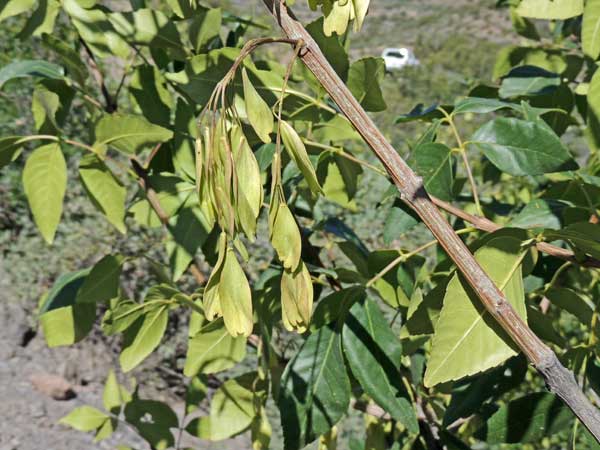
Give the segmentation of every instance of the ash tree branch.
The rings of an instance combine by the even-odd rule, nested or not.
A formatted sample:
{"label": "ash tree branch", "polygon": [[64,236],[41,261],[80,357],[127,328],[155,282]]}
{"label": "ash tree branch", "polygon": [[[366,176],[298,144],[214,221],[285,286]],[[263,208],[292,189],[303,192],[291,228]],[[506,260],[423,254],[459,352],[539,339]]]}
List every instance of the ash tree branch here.
{"label": "ash tree branch", "polygon": [[[493,232],[503,227],[484,217],[471,214],[447,202],[432,196],[431,198],[432,202],[445,211],[470,223],[481,231]],[[572,251],[544,242],[540,242],[535,245],[539,250],[549,255],[586,267],[600,268],[600,260],[590,257],[582,261],[578,261]]]}
{"label": "ash tree branch", "polygon": [[305,45],[299,55],[304,64],[309,69],[380,160],[399,190],[402,200],[418,214],[474,290],[494,320],[502,327],[544,378],[549,389],[562,399],[600,443],[600,413],[590,402],[579,387],[573,374],[561,364],[554,352],[538,338],[513,308],[479,264],[425,191],[422,179],[415,174],[386,139],[327,61],[316,42],[288,8],[282,0],[262,0],[287,38],[305,41]]}

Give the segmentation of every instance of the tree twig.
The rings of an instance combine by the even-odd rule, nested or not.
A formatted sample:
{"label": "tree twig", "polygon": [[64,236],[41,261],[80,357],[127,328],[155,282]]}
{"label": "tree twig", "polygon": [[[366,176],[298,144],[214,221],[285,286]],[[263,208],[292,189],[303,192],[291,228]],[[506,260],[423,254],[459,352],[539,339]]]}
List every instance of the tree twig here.
{"label": "tree twig", "polygon": [[104,77],[98,66],[93,53],[87,43],[81,38],[79,40],[86,52],[90,63],[90,68],[93,75],[100,88],[102,94],[105,100],[105,108],[104,108],[107,113],[111,113],[117,110],[117,104],[115,100],[108,90],[105,83]]}
{"label": "tree twig", "polygon": [[425,191],[422,178],[415,174],[385,138],[331,66],[312,37],[290,11],[282,0],[262,0],[288,39],[304,40],[305,45],[299,55],[301,59],[382,162],[400,192],[402,200],[418,214],[454,262],[461,273],[474,290],[493,319],[502,327],[544,378],[549,389],[561,398],[596,438],[600,443],[600,413],[590,402],[579,387],[572,372],[562,365],[553,351],[537,337],[518,314],[479,264]]}
{"label": "tree twig", "polygon": [[[432,202],[445,211],[470,223],[482,231],[495,232],[503,227],[486,218],[471,214],[447,202],[435,197],[431,197]],[[589,257],[582,261],[578,261],[572,251],[568,249],[561,248],[546,242],[537,242],[536,247],[541,251],[552,256],[583,266],[588,267],[600,268],[600,260]]]}

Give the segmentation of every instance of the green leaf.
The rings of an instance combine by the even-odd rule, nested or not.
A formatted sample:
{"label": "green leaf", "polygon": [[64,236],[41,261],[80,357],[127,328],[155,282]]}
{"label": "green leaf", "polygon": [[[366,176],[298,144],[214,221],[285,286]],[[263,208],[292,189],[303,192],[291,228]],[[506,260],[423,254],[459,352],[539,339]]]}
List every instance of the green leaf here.
{"label": "green leaf", "polygon": [[[426,386],[433,386],[440,383],[457,379],[495,367],[516,353],[513,345],[484,307],[479,299],[461,275],[455,274],[448,285],[442,310],[436,326],[424,382]],[[522,318],[526,318],[523,283],[521,271],[523,256],[520,239],[508,236],[492,238],[474,254],[476,259]]]}
{"label": "green leaf", "polygon": [[189,339],[184,370],[184,374],[189,377],[199,373],[204,373],[208,374],[223,371],[235,366],[239,362],[243,360],[246,354],[246,339],[242,336],[232,337],[224,326],[222,320],[217,321],[206,325],[196,334]]}
{"label": "green leaf", "polygon": [[534,23],[527,19],[519,15],[514,7],[510,7],[510,15],[513,26],[516,32],[520,35],[533,40],[539,40],[540,38]]}
{"label": "green leaf", "polygon": [[300,137],[293,127],[283,120],[281,122],[281,136],[286,149],[290,156],[294,161],[306,180],[311,191],[315,194],[321,193],[322,191],[316,176],[315,170],[309,158],[304,144]]}
{"label": "green leaf", "polygon": [[55,53],[66,68],[68,72],[81,86],[85,85],[89,75],[87,67],[83,62],[78,52],[71,47],[68,43],[58,38],[51,34],[44,33],[42,36],[42,40],[43,44]]}
{"label": "green leaf", "polygon": [[[398,264],[375,282],[373,286],[384,301],[394,308],[401,306],[408,306],[409,304],[416,278],[416,272],[424,264],[424,258],[416,256],[410,259],[402,264]],[[374,277],[385,268],[393,261],[399,257],[400,253],[396,250],[378,250],[370,253],[368,259],[369,276]]]}
{"label": "green leaf", "polygon": [[[168,89],[166,80],[157,67],[148,65],[141,65],[136,68],[131,77],[128,87],[129,91],[135,100],[145,118],[152,123],[165,127],[169,127],[171,116],[171,111],[174,105],[174,102]],[[186,127],[176,126],[180,132],[187,132]]]}
{"label": "green leaf", "polygon": [[586,222],[581,222],[572,224],[561,230],[545,230],[544,235],[548,241],[561,240],[565,240],[576,249],[600,260],[600,226],[598,225]]}
{"label": "green leaf", "polygon": [[141,116],[121,114],[105,115],[95,126],[96,142],[95,147],[100,147],[106,145],[110,145],[122,152],[129,155],[137,152],[142,148],[149,145],[168,141],[172,138],[173,132],[160,126],[151,123]]}
{"label": "green leaf", "polygon": [[0,90],[5,83],[12,79],[28,77],[36,77],[54,79],[63,79],[64,77],[63,72],[61,67],[55,64],[42,60],[16,60],[5,66],[0,69]]}
{"label": "green leaf", "polygon": [[180,85],[182,91],[186,94],[196,103],[200,105],[205,105],[208,101],[217,84],[225,75],[239,54],[239,49],[227,48],[210,50],[208,53],[198,55],[188,60],[183,71],[167,76],[167,78]]}
{"label": "green leaf", "polygon": [[76,298],[79,290],[90,270],[88,269],[61,275],[42,300],[39,310],[41,326],[48,346],[52,347],[70,345],[83,339],[91,330],[96,316],[96,305],[76,303]]}
{"label": "green leaf", "polygon": [[509,227],[528,228],[545,228],[557,230],[561,228],[561,213],[566,208],[567,204],[559,201],[542,199],[535,199],[527,204],[509,223]]}
{"label": "green leaf", "polygon": [[452,193],[452,187],[454,179],[453,174],[453,161],[451,149],[445,145],[440,143],[425,143],[419,145],[414,149],[408,162],[411,166],[423,179],[425,188],[428,193],[444,200],[451,200],[453,196]]}
{"label": "green leaf", "polygon": [[35,0],[4,0],[0,2],[0,21],[4,20],[11,17],[21,14],[30,10],[35,4]]}
{"label": "green leaf", "polygon": [[120,286],[119,282],[123,264],[126,259],[120,255],[107,255],[97,262],[86,277],[82,285],[77,292],[76,303],[85,303],[100,304],[105,303],[118,296]]}
{"label": "green leaf", "polygon": [[172,239],[167,242],[166,246],[169,257],[169,262],[172,272],[173,281],[177,281],[187,269],[197,253],[198,248],[204,244],[210,232],[212,225],[206,218],[199,208],[184,207],[169,221],[168,228],[171,235]]}
{"label": "green leaf", "polygon": [[[181,98],[177,99],[175,114],[175,132],[172,143],[173,164],[177,173],[181,173],[191,180],[195,180],[196,176],[196,157],[195,140],[198,136],[198,130],[193,105],[188,104]],[[140,90],[140,95],[144,92]]]}
{"label": "green leaf", "polygon": [[513,443],[522,445],[528,443],[539,443],[544,437],[553,435],[568,428],[573,419],[573,415],[560,399],[549,393],[538,392],[538,393],[529,394],[511,401],[504,405],[493,415],[487,421],[484,427],[477,432],[478,437],[485,439],[490,444]]}
{"label": "green leaf", "polygon": [[390,210],[386,217],[383,235],[384,243],[389,246],[393,241],[400,238],[403,234],[412,229],[419,223],[419,217],[407,207],[403,202],[396,201]]}
{"label": "green leaf", "polygon": [[93,53],[98,57],[103,58],[115,55],[122,58],[129,58],[131,49],[127,43],[115,30],[113,26],[109,21],[106,11],[101,5],[97,5],[95,1],[87,2],[79,0],[62,0],[62,5],[63,9],[69,16],[80,37],[84,40]]}
{"label": "green leaf", "polygon": [[516,10],[519,15],[530,18],[550,20],[562,20],[577,16],[583,13],[584,4],[584,0],[522,0]]}
{"label": "green leaf", "polygon": [[9,136],[0,138],[0,169],[18,158],[21,153],[22,149],[22,145],[20,142],[23,136]]}
{"label": "green leaf", "polygon": [[350,397],[350,384],[344,364],[341,348],[340,335],[327,325],[309,336],[293,359],[288,363],[282,376],[279,400],[279,407],[281,414],[285,449],[292,450],[300,449],[331,429],[345,413],[349,405]]}
{"label": "green leaf", "polygon": [[123,332],[138,320],[143,315],[145,310],[150,308],[150,306],[137,303],[129,299],[117,299],[106,312],[102,321],[102,328],[104,332],[108,336]]}
{"label": "green leaf", "polygon": [[40,300],[39,309],[38,313],[43,314],[51,310],[74,304],[77,293],[91,269],[85,269],[64,274],[58,277],[48,292]]}
{"label": "green leaf", "polygon": [[320,155],[316,173],[318,180],[322,187],[323,193],[327,198],[352,211],[356,211],[358,208],[354,199],[357,193],[360,177],[363,172],[362,166],[348,159],[334,153],[324,152]]}
{"label": "green leaf", "polygon": [[583,18],[581,35],[583,52],[588,56],[594,60],[596,60],[600,54],[600,0],[587,0],[585,3]]}
{"label": "green leaf", "polygon": [[409,113],[398,116],[395,120],[395,123],[406,123],[416,121],[432,122],[445,116],[442,113],[439,108],[443,109],[448,113],[452,113],[453,109],[453,105],[441,105],[435,104],[425,108],[423,104],[418,104]]}
{"label": "green leaf", "polygon": [[323,19],[322,17],[310,23],[306,26],[306,29],[318,45],[324,55],[336,72],[343,80],[347,79],[349,67],[350,66],[347,52],[337,36],[326,36],[323,31]]}
{"label": "green leaf", "polygon": [[39,85],[34,90],[32,97],[32,111],[35,127],[40,133],[53,134],[57,134],[59,128],[56,122],[56,114],[60,105],[60,100],[58,94],[54,93],[43,86]]}
{"label": "green leaf", "polygon": [[132,401],[128,402],[125,408],[125,417],[126,421],[135,427],[143,439],[149,442],[151,448],[158,450],[165,450],[176,443],[170,428],[178,428],[179,421],[177,416],[170,406],[160,401],[148,400],[142,400],[136,397]]}
{"label": "green leaf", "polygon": [[79,173],[81,180],[90,199],[96,208],[104,214],[109,222],[122,233],[126,233],[126,227],[124,222],[125,214],[125,204],[127,193],[126,189],[120,181],[113,173],[107,165],[94,154],[86,154],[81,159],[79,165]]}
{"label": "green leaf", "polygon": [[175,57],[183,59],[187,56],[175,24],[171,21],[160,11],[156,9],[147,8],[143,8],[132,12],[119,12],[111,13],[107,15],[109,21],[112,25],[117,34],[121,36],[125,41],[134,44],[143,45],[155,48],[167,49],[174,52]]}
{"label": "green leaf", "polygon": [[446,278],[438,283],[435,287],[424,296],[420,289],[416,289],[411,297],[406,320],[399,337],[404,338],[410,336],[417,336],[433,334],[435,329],[435,325],[439,317],[439,313],[442,308],[448,282]]}
{"label": "green leaf", "polygon": [[353,62],[349,70],[348,75],[347,86],[355,97],[366,111],[377,112],[384,111],[387,107],[380,86],[385,74],[385,61],[381,58],[368,57]]}
{"label": "green leaf", "polygon": [[454,107],[453,114],[476,113],[484,114],[507,108],[515,109],[520,111],[519,105],[514,104],[491,98],[467,97],[456,102]]}
{"label": "green leaf", "polygon": [[484,414],[485,408],[490,402],[499,398],[506,392],[510,391],[525,379],[527,371],[527,361],[522,355],[510,359],[503,365],[484,373],[465,379],[454,384],[452,388],[452,396],[449,404],[444,414],[443,421],[444,427],[449,426],[461,418],[467,418],[477,413]]}
{"label": "green leaf", "polygon": [[324,143],[335,143],[347,140],[361,140],[360,136],[349,121],[343,115],[337,114],[329,120],[317,123],[313,123],[313,137],[317,142]]}
{"label": "green leaf", "polygon": [[103,393],[103,404],[106,410],[118,415],[122,404],[126,403],[127,398],[127,394],[119,384],[113,369],[110,370],[105,383]]}
{"label": "green leaf", "polygon": [[561,79],[559,75],[535,66],[520,66],[511,70],[502,81],[500,88],[498,92],[499,96],[504,99],[517,97],[530,96],[537,96],[552,93],[561,85]]}
{"label": "green leaf", "polygon": [[61,3],[57,0],[39,0],[37,8],[28,19],[24,27],[17,37],[24,40],[33,36],[40,36],[45,33],[51,33],[53,32],[57,16],[61,9]]}
{"label": "green leaf", "polygon": [[116,429],[118,425],[118,421],[114,418],[110,418],[103,423],[96,431],[96,434],[94,438],[94,442],[98,442],[102,440],[106,439],[111,436]]}
{"label": "green leaf", "polygon": [[416,416],[405,388],[401,381],[400,364],[402,353],[402,347],[400,342],[394,334],[374,301],[365,298],[364,302],[356,302],[346,318],[342,332],[343,350],[353,374],[367,394],[396,420],[400,421],[412,433],[417,433],[419,429]]}
{"label": "green leaf", "polygon": [[590,137],[591,145],[596,149],[600,149],[600,71],[596,70],[590,82],[589,89],[587,95],[587,101],[588,105],[587,112],[587,117],[588,133]]}
{"label": "green leaf", "polygon": [[186,390],[185,401],[186,406],[185,413],[189,414],[198,409],[201,402],[207,397],[209,389],[207,385],[207,377],[201,375],[192,377],[188,385]]}
{"label": "green leaf", "polygon": [[50,244],[53,242],[56,230],[60,220],[67,181],[67,167],[60,147],[56,142],[36,149],[28,158],[23,171],[23,186],[36,224],[46,242]]}
{"label": "green leaf", "polygon": [[81,406],[73,410],[66,416],[60,419],[59,423],[69,426],[79,431],[89,431],[94,430],[102,426],[106,420],[110,418],[108,415],[90,406]]}
{"label": "green leaf", "polygon": [[[148,183],[156,192],[160,204],[167,217],[172,217],[189,201],[195,197],[195,185],[174,175],[168,174],[156,174],[148,176]],[[143,199],[134,204],[130,209],[133,214],[136,221],[144,226],[153,227],[157,227],[161,225],[160,220],[150,205],[147,200]]]}
{"label": "green leaf", "polygon": [[48,347],[66,346],[80,341],[91,331],[96,315],[96,310],[95,305],[87,304],[74,304],[67,306],[53,309],[41,315],[40,321]]}
{"label": "green leaf", "polygon": [[242,377],[228,380],[215,392],[211,402],[210,413],[210,435],[211,439],[216,441],[229,438],[244,431],[250,426],[255,415],[254,406],[254,394]]}
{"label": "green leaf", "polygon": [[469,142],[478,146],[492,163],[501,170],[512,175],[538,175],[546,173],[576,169],[577,165],[570,154],[553,131],[547,125],[537,122],[532,122],[511,118],[497,118],[485,124],[477,130]]}
{"label": "green leaf", "polygon": [[568,312],[576,317],[579,321],[581,323],[589,326],[591,324],[594,311],[594,305],[587,302],[584,298],[580,296],[573,290],[565,287],[558,288],[554,287],[549,290],[546,294],[546,297],[550,300],[552,304]]}
{"label": "green leaf", "polygon": [[130,327],[127,331],[122,351],[119,358],[122,370],[126,372],[130,371],[142,362],[159,344],[165,332],[168,321],[168,306],[162,304],[144,312],[142,318],[135,322],[138,326]]}
{"label": "green leaf", "polygon": [[189,31],[189,38],[196,53],[202,53],[207,51],[210,45],[214,40],[219,38],[222,21],[221,8],[200,8],[193,16]]}

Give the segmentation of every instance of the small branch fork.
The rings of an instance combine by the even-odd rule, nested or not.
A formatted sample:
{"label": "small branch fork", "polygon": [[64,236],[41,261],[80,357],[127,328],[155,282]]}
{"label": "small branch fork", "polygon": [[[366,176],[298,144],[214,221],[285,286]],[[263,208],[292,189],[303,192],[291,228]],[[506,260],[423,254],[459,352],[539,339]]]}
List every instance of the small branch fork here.
{"label": "small branch fork", "polygon": [[554,352],[537,337],[511,306],[503,294],[484,271],[424,190],[422,179],[415,174],[389,143],[332,68],[314,40],[302,25],[289,10],[282,0],[262,0],[288,39],[304,40],[305,46],[299,56],[302,60],[381,161],[400,192],[402,200],[418,214],[477,294],[493,318],[508,334],[544,378],[550,391],[560,397],[600,443],[600,413],[590,402],[579,387],[573,374],[561,364]]}
{"label": "small branch fork", "polygon": [[[451,214],[464,220],[470,223],[478,229],[489,232],[493,232],[503,227],[484,217],[471,214],[449,203],[435,197],[431,197],[432,202],[440,208]],[[544,242],[539,242],[535,245],[539,250],[547,254],[585,267],[600,268],[600,261],[590,257],[582,261],[578,261],[572,251]]]}

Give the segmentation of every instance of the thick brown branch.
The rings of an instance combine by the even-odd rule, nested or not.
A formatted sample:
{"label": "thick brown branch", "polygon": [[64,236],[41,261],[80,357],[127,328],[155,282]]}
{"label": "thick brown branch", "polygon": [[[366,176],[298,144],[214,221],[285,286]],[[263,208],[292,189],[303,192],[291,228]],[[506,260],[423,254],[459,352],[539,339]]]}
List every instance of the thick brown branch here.
{"label": "thick brown branch", "polygon": [[[471,214],[449,203],[435,197],[430,198],[436,205],[449,213],[470,223],[480,230],[491,232],[498,230],[503,227],[488,219],[480,216]],[[591,267],[600,268],[600,261],[594,258],[589,257],[582,261],[578,261],[572,251],[567,249],[561,248],[545,242],[540,242],[535,245],[539,250],[549,255],[587,267]]]}
{"label": "thick brown branch", "polygon": [[422,179],[414,173],[385,138],[327,61],[316,42],[281,0],[262,0],[288,38],[304,41],[305,45],[299,55],[302,60],[381,161],[400,192],[402,200],[418,214],[442,246],[479,297],[489,313],[519,347],[545,379],[548,387],[566,403],[600,443],[600,415],[585,396],[577,384],[573,374],[562,366],[554,352],[538,338],[516,312],[501,292],[485,272],[425,192]]}

